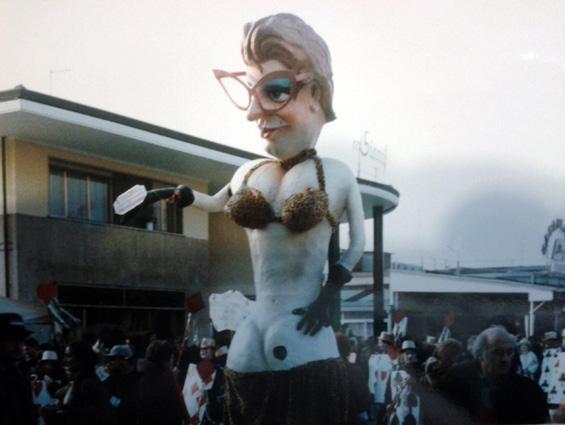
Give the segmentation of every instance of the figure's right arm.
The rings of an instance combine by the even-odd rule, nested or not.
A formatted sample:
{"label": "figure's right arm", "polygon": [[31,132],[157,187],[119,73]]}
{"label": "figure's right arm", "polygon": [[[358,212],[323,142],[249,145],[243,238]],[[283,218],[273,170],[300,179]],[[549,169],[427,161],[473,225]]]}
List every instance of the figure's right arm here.
{"label": "figure's right arm", "polygon": [[373,395],[375,391],[374,386],[375,366],[374,368],[374,357],[372,354],[369,358],[368,363],[368,367],[369,371],[368,376],[368,384],[369,392]]}
{"label": "figure's right arm", "polygon": [[192,206],[206,212],[212,213],[217,212],[221,212],[224,208],[230,197],[230,185],[228,184],[219,191],[213,195],[208,195],[197,191],[193,191],[194,197],[194,201]]}

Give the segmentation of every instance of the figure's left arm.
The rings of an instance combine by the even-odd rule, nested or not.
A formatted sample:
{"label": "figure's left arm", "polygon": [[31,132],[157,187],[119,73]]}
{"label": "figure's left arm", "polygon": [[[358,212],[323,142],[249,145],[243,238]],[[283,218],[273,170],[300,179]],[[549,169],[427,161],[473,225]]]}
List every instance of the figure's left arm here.
{"label": "figure's left arm", "polygon": [[345,204],[344,211],[348,217],[350,242],[348,248],[336,264],[329,264],[329,271],[326,283],[322,287],[316,300],[306,308],[296,309],[292,313],[303,315],[302,319],[297,323],[297,329],[305,334],[314,335],[324,326],[329,326],[329,307],[343,286],[352,279],[352,271],[364,252],[365,239],[364,232],[364,216],[361,196],[357,181],[350,171],[346,169],[347,175],[344,177],[348,183],[341,188],[345,194]]}
{"label": "figure's left arm", "polygon": [[345,267],[350,273],[363,254],[365,246],[364,215],[361,195],[360,190],[355,178],[351,173],[345,212],[349,226],[349,246],[337,263]]}

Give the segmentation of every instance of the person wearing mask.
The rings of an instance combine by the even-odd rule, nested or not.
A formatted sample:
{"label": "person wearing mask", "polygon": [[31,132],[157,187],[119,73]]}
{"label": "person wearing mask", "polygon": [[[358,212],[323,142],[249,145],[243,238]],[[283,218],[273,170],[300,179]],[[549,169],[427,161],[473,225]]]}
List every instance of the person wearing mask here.
{"label": "person wearing mask", "polygon": [[423,375],[423,370],[418,360],[415,341],[410,340],[406,340],[402,342],[400,353],[398,367],[390,375],[386,390],[385,401],[387,408],[386,423],[392,425],[421,425],[421,421],[422,407],[419,381]]}

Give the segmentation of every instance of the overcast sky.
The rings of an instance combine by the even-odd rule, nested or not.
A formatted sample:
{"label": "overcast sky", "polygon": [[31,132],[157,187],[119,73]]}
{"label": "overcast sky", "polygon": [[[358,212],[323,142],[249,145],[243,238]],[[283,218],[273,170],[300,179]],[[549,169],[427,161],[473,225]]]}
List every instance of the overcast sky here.
{"label": "overcast sky", "polygon": [[242,149],[262,154],[264,146],[255,125],[229,103],[212,75],[211,68],[238,70],[243,66],[238,52],[243,23],[277,12],[292,12],[304,18],[326,41],[332,51],[335,89],[334,106],[339,119],[325,127],[317,147],[321,155],[342,158],[356,174],[359,160],[353,145],[364,133],[378,149],[387,151],[386,169],[375,170],[376,164],[363,157],[362,176],[390,184],[401,192],[400,206],[385,218],[385,249],[392,252],[395,260],[440,267],[454,265],[457,258],[464,266],[543,264],[540,248],[547,227],[554,218],[565,216],[565,3],[560,0],[467,0],[271,1],[257,0],[179,1],[105,0],[0,0],[0,91],[23,83],[27,88],[90,105]]}

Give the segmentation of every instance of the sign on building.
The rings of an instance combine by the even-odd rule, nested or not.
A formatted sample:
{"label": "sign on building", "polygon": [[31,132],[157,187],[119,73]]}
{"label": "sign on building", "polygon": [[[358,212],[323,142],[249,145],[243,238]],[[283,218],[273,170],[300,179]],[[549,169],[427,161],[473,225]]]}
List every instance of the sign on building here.
{"label": "sign on building", "polygon": [[556,273],[565,273],[565,229],[562,219],[555,219],[550,225],[544,238],[544,243],[542,247],[542,254],[546,257],[549,268],[550,271]]}

